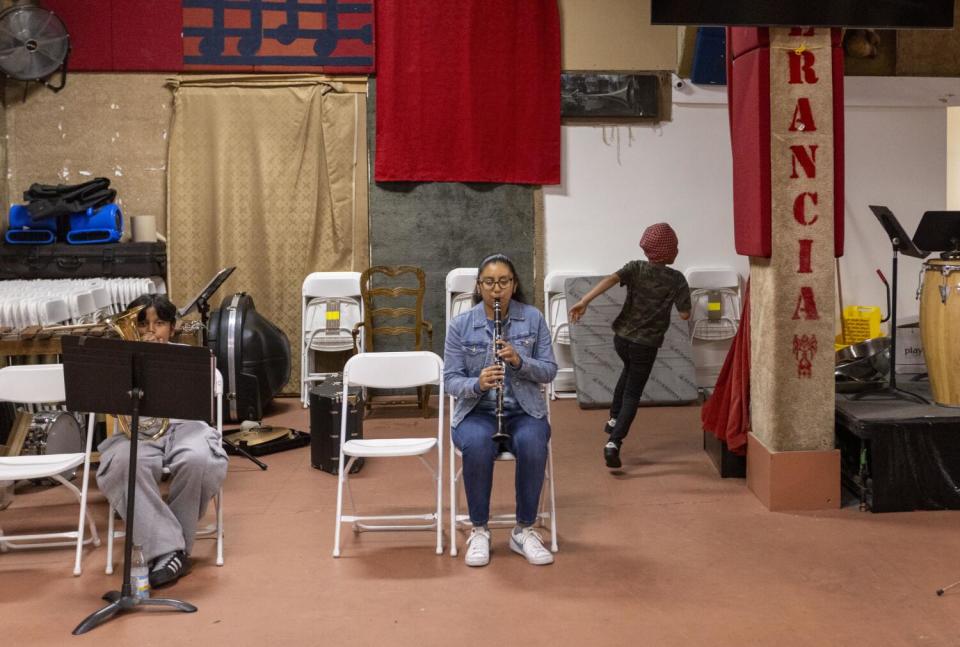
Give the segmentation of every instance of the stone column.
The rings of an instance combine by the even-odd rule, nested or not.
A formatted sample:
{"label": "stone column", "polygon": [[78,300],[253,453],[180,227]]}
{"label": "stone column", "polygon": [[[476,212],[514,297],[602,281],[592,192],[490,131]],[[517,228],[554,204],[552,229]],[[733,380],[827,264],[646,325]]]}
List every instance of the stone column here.
{"label": "stone column", "polygon": [[[751,255],[751,432],[748,445],[748,486],[770,509],[805,509],[839,506],[839,452],[834,449],[834,359],[835,299],[834,254],[840,244],[835,244],[835,197],[838,172],[842,187],[842,169],[835,168],[836,146],[842,147],[842,113],[839,117],[839,138],[834,119],[835,91],[842,91],[842,72],[836,76],[830,29],[769,29],[769,65],[753,66],[757,73],[769,75],[769,103],[758,108],[769,112],[769,167],[757,176],[769,180],[769,189],[758,192],[769,199],[769,209],[760,210],[768,220],[769,256]],[[731,102],[731,106],[746,107],[743,101]],[[738,213],[738,226],[745,225]]]}

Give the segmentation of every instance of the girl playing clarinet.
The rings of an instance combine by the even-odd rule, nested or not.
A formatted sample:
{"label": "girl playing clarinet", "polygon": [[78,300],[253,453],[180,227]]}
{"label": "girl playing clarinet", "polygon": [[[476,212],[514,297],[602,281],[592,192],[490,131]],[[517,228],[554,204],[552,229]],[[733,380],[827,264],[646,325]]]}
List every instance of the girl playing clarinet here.
{"label": "girl playing clarinet", "polygon": [[[453,442],[462,453],[463,477],[473,529],[467,541],[465,563],[469,566],[485,566],[490,560],[489,510],[495,458],[503,448],[516,457],[516,525],[510,534],[510,549],[537,565],[551,564],[554,558],[532,526],[536,520],[551,433],[541,385],[553,381],[557,370],[549,330],[540,311],[525,302],[513,263],[501,253],[484,258],[479,266],[473,308],[453,319],[447,330],[444,357],[444,381],[446,392],[456,398],[452,419]],[[502,337],[494,342],[499,309]],[[498,430],[499,425],[508,438],[502,443],[494,437]]]}

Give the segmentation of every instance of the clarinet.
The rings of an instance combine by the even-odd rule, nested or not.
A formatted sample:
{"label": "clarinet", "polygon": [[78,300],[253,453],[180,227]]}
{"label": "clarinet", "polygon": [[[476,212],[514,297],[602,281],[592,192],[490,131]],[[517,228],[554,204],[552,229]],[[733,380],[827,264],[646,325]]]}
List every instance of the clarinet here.
{"label": "clarinet", "polygon": [[[502,316],[500,298],[494,299],[494,356],[495,364],[503,370],[505,367],[505,363],[497,354],[499,347],[499,342],[502,338]],[[495,441],[500,443],[509,440],[509,434],[505,433],[503,427],[503,410],[504,388],[503,381],[501,381],[497,388],[496,410],[497,428],[495,433],[492,438]]]}

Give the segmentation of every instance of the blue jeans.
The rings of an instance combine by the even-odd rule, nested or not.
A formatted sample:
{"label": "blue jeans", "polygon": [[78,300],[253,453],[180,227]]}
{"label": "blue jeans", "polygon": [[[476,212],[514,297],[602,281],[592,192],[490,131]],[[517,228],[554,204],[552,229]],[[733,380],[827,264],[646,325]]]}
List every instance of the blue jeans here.
{"label": "blue jeans", "polygon": [[[497,454],[497,445],[492,439],[497,424],[495,410],[492,404],[482,401],[454,429],[452,435],[454,444],[462,452],[463,478],[471,521],[476,527],[488,524],[495,458]],[[530,526],[536,521],[541,491],[543,485],[550,433],[550,426],[546,418],[534,418],[518,408],[504,411],[504,429],[511,436],[510,450],[516,458],[515,476],[517,524]]]}

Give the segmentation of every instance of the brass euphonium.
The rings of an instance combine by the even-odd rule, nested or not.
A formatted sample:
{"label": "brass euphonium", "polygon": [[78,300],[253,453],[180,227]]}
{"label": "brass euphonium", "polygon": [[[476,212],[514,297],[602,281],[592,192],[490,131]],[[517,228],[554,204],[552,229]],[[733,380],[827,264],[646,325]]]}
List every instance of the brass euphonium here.
{"label": "brass euphonium", "polygon": [[[137,325],[139,312],[146,306],[136,306],[125,311],[114,317],[107,318],[103,321],[123,339],[129,341],[140,341],[141,339]],[[144,417],[140,416],[138,423],[138,430],[141,435],[153,440],[157,440],[165,434],[169,427],[169,418]],[[131,435],[131,420],[129,416],[121,415],[117,416],[120,429],[129,439]]]}

